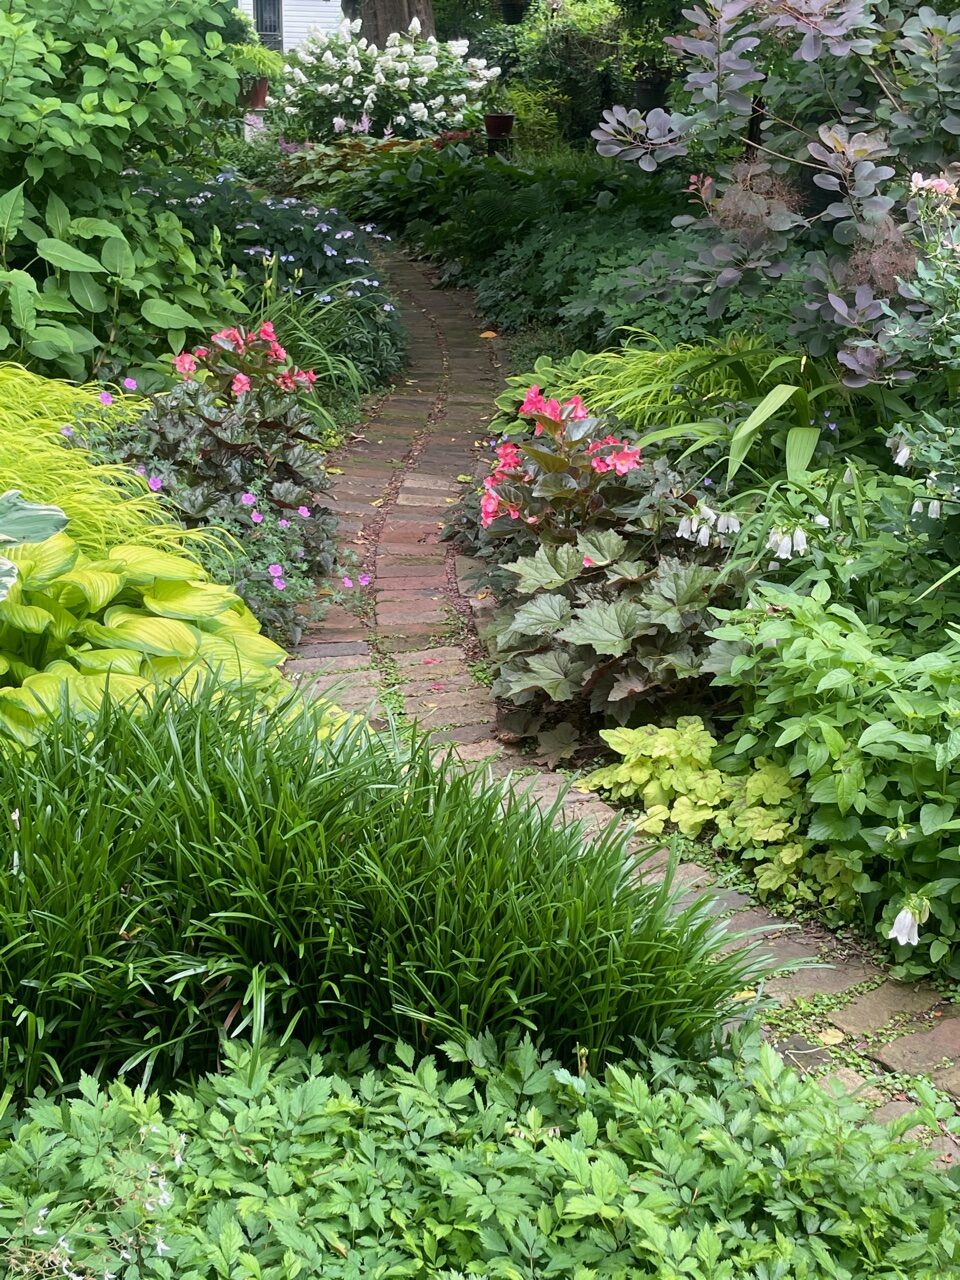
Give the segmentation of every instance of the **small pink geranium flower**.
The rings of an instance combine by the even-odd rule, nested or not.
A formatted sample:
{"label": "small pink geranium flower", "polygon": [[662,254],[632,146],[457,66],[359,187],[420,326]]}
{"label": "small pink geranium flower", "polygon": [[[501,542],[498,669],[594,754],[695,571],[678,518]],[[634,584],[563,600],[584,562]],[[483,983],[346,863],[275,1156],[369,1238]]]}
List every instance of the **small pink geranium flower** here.
{"label": "small pink geranium flower", "polygon": [[262,523],[264,518],[263,514],[258,511],[252,511],[250,517],[253,523],[257,524]]}
{"label": "small pink geranium flower", "polygon": [[251,382],[248,376],[242,373],[239,373],[235,375],[231,384],[231,389],[235,395],[240,396],[251,390]]}
{"label": "small pink geranium flower", "polygon": [[353,580],[347,576],[342,577],[342,583],[345,588],[352,589],[354,585]]}
{"label": "small pink geranium flower", "polygon": [[358,578],[359,585],[362,587],[368,586],[372,580],[371,575],[365,573],[361,573]]}
{"label": "small pink geranium flower", "polygon": [[112,395],[108,392],[105,391],[99,394],[99,401],[104,405],[112,405],[114,401]]}
{"label": "small pink geranium flower", "polygon": [[309,508],[305,506],[301,505],[297,510],[299,515],[304,518],[309,517],[311,513]]}
{"label": "small pink geranium flower", "polygon": [[128,377],[123,380],[123,385],[126,390],[131,391],[136,390],[138,385],[137,380],[131,377]]}
{"label": "small pink geranium flower", "polygon": [[244,492],[240,498],[240,502],[245,506],[254,506],[257,501],[256,495],[251,492]]}
{"label": "small pink geranium flower", "polygon": [[275,578],[283,576],[283,566],[279,564],[272,564],[268,566],[268,572],[270,576]]}
{"label": "small pink geranium flower", "polygon": [[272,580],[274,587],[278,590],[285,590],[287,585],[285,581],[282,577],[274,577]]}
{"label": "small pink geranium flower", "polygon": [[147,479],[148,487],[154,492],[158,492],[163,486],[163,479],[157,475],[152,475]]}
{"label": "small pink geranium flower", "polygon": [[278,519],[278,526],[281,528],[288,528],[290,524],[290,521],[284,518]]}
{"label": "small pink geranium flower", "polygon": [[74,434],[73,428],[65,424],[60,430],[62,435],[69,438],[73,436]]}

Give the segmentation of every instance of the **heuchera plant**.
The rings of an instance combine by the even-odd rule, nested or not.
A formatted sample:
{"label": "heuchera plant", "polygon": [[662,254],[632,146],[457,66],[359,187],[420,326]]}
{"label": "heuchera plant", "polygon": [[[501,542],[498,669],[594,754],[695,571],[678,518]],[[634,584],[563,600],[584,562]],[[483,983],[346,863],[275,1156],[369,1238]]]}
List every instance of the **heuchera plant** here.
{"label": "heuchera plant", "polygon": [[[694,29],[666,41],[687,61],[688,112],[640,112],[613,107],[594,133],[601,154],[634,161],[648,171],[691,150],[714,155],[714,174],[694,174],[689,187],[701,216],[676,218],[675,226],[697,225],[705,232],[703,252],[682,273],[685,287],[710,290],[712,316],[721,316],[731,295],[761,292],[803,252],[807,300],[796,330],[815,356],[834,348],[851,386],[905,378],[923,364],[909,361],[920,353],[888,338],[908,319],[938,310],[927,298],[918,265],[942,238],[942,224],[931,240],[929,204],[935,200],[951,226],[956,195],[951,166],[960,133],[960,15],[942,16],[929,6],[897,6],[887,0],[768,0],[761,7],[746,0],[708,0],[684,12]],[[740,152],[732,164],[720,159]]]}

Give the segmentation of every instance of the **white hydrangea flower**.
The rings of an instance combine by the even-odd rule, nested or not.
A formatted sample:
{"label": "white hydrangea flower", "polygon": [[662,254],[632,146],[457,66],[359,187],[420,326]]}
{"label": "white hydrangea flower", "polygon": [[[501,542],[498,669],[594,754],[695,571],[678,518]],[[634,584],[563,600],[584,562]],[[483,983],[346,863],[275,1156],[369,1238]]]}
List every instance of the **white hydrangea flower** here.
{"label": "white hydrangea flower", "polygon": [[469,47],[469,41],[465,39],[461,40],[449,41],[447,45],[448,49],[457,57],[462,59],[467,54]]}
{"label": "white hydrangea flower", "polygon": [[408,31],[415,36],[421,34],[422,26],[420,20],[415,15],[409,24]]}

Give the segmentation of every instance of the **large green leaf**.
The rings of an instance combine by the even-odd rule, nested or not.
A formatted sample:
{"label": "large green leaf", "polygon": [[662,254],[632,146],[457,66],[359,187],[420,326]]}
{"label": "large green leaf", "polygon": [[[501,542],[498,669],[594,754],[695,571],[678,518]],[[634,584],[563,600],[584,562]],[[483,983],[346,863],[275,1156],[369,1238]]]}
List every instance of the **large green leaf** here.
{"label": "large green leaf", "polygon": [[37,243],[37,253],[56,268],[71,271],[98,273],[105,270],[98,260],[62,240],[54,238],[41,238]]}
{"label": "large green leaf", "polygon": [[69,291],[72,298],[81,309],[92,314],[98,314],[106,310],[109,305],[109,298],[103,286],[88,274],[71,272],[68,277]]}
{"label": "large green leaf", "polygon": [[787,475],[792,482],[799,482],[806,473],[820,437],[819,427],[797,427],[790,428],[787,435],[785,455]]}
{"label": "large green leaf", "polygon": [[633,640],[645,629],[649,630],[649,625],[645,621],[643,610],[636,604],[626,601],[611,603],[600,601],[593,601],[578,610],[573,620],[559,633],[559,637],[571,643],[589,646],[599,654],[620,657],[629,649]]}
{"label": "large green leaf", "polygon": [[176,580],[172,581],[158,581],[143,597],[143,604],[151,612],[162,616],[187,620],[213,617],[233,607],[239,602],[239,598],[227,588],[206,582]]}
{"label": "large green leaf", "polygon": [[126,579],[121,574],[94,567],[82,567],[73,569],[60,578],[57,585],[61,588],[61,600],[66,606],[75,605],[81,601],[85,602],[90,612],[98,613],[119,593]]}
{"label": "large green leaf", "polygon": [[198,322],[186,311],[180,305],[157,298],[147,298],[141,306],[141,314],[147,323],[166,330],[173,330],[196,327]]}
{"label": "large green leaf", "polygon": [[9,490],[0,495],[0,545],[28,542],[40,542],[63,529],[67,522],[67,517],[59,507],[29,502],[16,490]]}
{"label": "large green leaf", "polygon": [[541,589],[551,589],[561,586],[577,577],[583,571],[582,557],[576,548],[566,545],[548,547],[541,545],[533,557],[523,557],[504,568],[518,576],[517,590],[526,595]]}
{"label": "large green leaf", "polygon": [[152,547],[135,544],[119,544],[109,550],[108,561],[118,566],[118,571],[126,573],[130,580],[140,585],[152,584],[154,579],[164,579],[190,581],[196,579],[200,570],[195,562]]}
{"label": "large green leaf", "polygon": [[32,591],[47,586],[73,567],[79,557],[79,549],[67,533],[59,532],[40,542],[27,543],[5,549],[5,555],[17,565],[25,590]]}
{"label": "large green leaf", "polygon": [[136,262],[132,251],[125,239],[108,239],[101,250],[101,259],[103,266],[108,273],[121,279],[130,279],[136,274]]}
{"label": "large green leaf", "polygon": [[184,658],[193,657],[198,651],[200,636],[196,630],[177,620],[157,617],[122,606],[114,606],[106,610],[102,625],[92,621],[81,622],[77,630],[86,637],[107,647],[134,649],[146,654]]}
{"label": "large green leaf", "polygon": [[17,567],[11,562],[0,555],[0,601],[5,600],[14,584],[17,582],[18,576]]}
{"label": "large green leaf", "polygon": [[510,630],[532,635],[551,635],[565,625],[571,618],[571,605],[563,596],[543,593],[517,609],[510,621]]}
{"label": "large green leaf", "polygon": [[0,243],[6,243],[16,234],[23,220],[25,209],[24,188],[25,182],[5,192],[0,198]]}
{"label": "large green leaf", "polygon": [[573,664],[567,654],[559,651],[554,651],[541,655],[534,655],[524,660],[524,669],[505,671],[504,678],[512,694],[539,689],[554,701],[564,701],[573,697],[584,668],[579,664]]}
{"label": "large green leaf", "polygon": [[596,530],[578,535],[577,548],[583,558],[590,560],[593,566],[604,566],[619,560],[626,549],[627,544],[621,536],[612,530]]}
{"label": "large green leaf", "polygon": [[807,397],[802,387],[788,384],[779,384],[770,391],[736,429],[730,443],[728,466],[728,480],[732,480],[741,466],[761,429],[793,396]]}

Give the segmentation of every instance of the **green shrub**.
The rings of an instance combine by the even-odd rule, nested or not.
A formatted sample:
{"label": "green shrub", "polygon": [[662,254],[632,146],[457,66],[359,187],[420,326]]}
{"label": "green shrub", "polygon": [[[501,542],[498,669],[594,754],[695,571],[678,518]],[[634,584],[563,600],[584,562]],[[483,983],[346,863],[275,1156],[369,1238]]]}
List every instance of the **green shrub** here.
{"label": "green shrub", "polygon": [[29,1086],[58,1072],[152,1064],[163,1077],[212,1066],[224,1026],[236,1031],[249,1022],[308,1040],[323,1032],[341,1033],[353,1045],[404,1034],[424,1044],[491,1031],[501,1037],[531,1029],[569,1057],[579,1044],[596,1064],[629,1048],[633,1038],[649,1046],[665,1039],[691,1054],[731,1016],[763,967],[753,951],[729,951],[729,936],[701,902],[681,911],[667,883],[639,880],[645,856],[627,856],[622,837],[608,833],[586,849],[576,828],[553,829],[550,818],[499,786],[433,763],[425,744],[406,750],[357,729],[330,737],[323,710],[291,700],[267,710],[254,692],[220,700],[214,691],[192,701],[164,692],[136,717],[105,706],[92,727],[64,720],[29,753],[0,750],[0,814],[17,814],[10,873],[0,878],[0,1058],[7,1081]]}
{"label": "green shrub", "polygon": [[242,1280],[319,1274],[332,1280],[397,1277],[628,1277],[640,1280],[943,1280],[960,1275],[960,1239],[954,1210],[957,1186],[931,1167],[931,1157],[902,1136],[909,1125],[949,1123],[950,1109],[923,1089],[921,1107],[889,1126],[869,1123],[861,1104],[830,1098],[813,1080],[802,1081],[766,1046],[741,1063],[717,1059],[696,1076],[658,1059],[654,1083],[631,1067],[611,1067],[603,1080],[575,1074],[524,1044],[497,1068],[480,1045],[471,1046],[470,1074],[450,1074],[398,1044],[395,1060],[372,1069],[361,1053],[347,1059],[226,1049],[226,1071],[169,1100],[84,1078],[81,1097],[56,1106],[41,1098],[0,1128],[0,1232],[7,1274],[37,1278],[67,1269],[87,1280],[111,1274],[151,1278],[232,1276]]}
{"label": "green shrub", "polygon": [[41,542],[5,547],[4,558],[17,572],[0,604],[0,736],[31,746],[48,731],[61,703],[85,722],[95,718],[104,699],[136,704],[151,697],[159,683],[193,680],[198,670],[212,671],[223,686],[241,682],[250,687],[275,687],[280,680],[275,669],[285,657],[284,650],[259,634],[259,624],[233,592],[208,581],[196,562],[147,546],[117,545],[95,560],[84,556],[66,533],[57,533]]}
{"label": "green shrub", "polygon": [[214,252],[192,245],[176,215],[138,192],[135,174],[167,166],[202,146],[215,117],[235,107],[238,79],[215,27],[223,27],[226,7],[206,0],[184,0],[173,7],[162,0],[132,0],[120,9],[110,0],[11,0],[0,15],[0,42],[5,50],[4,105],[0,132],[0,352],[79,377],[91,368],[128,372],[127,363],[150,361],[160,340],[178,350],[186,330],[224,321],[238,305]]}

